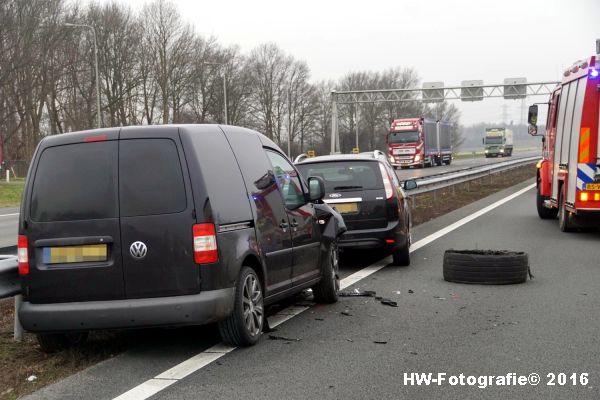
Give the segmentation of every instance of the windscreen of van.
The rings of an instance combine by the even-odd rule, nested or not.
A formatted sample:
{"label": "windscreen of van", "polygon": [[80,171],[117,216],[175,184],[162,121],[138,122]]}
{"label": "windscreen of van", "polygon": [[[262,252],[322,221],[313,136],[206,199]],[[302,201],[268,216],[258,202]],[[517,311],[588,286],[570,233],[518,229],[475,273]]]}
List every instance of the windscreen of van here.
{"label": "windscreen of van", "polygon": [[113,141],[101,142],[72,144],[46,148],[41,154],[35,175],[32,192],[30,213],[32,220],[39,222],[49,222],[93,219],[114,218],[118,217],[117,176],[117,142]]}
{"label": "windscreen of van", "polygon": [[180,161],[175,143],[169,139],[130,139],[132,140],[120,140],[119,173],[120,183],[121,213],[123,217],[175,213],[183,211],[186,207],[186,196],[182,170]]}

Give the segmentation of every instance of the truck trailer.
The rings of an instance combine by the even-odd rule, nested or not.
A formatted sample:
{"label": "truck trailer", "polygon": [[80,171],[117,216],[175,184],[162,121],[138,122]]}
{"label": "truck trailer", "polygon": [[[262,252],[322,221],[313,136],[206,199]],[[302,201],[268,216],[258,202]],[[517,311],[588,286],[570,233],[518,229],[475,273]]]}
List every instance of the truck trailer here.
{"label": "truck trailer", "polygon": [[452,124],[445,121],[436,121],[432,119],[420,118],[393,119],[389,132],[386,137],[390,161],[395,168],[401,167],[406,168],[413,166],[423,167],[427,166],[442,165],[443,163],[450,164],[452,160]]}

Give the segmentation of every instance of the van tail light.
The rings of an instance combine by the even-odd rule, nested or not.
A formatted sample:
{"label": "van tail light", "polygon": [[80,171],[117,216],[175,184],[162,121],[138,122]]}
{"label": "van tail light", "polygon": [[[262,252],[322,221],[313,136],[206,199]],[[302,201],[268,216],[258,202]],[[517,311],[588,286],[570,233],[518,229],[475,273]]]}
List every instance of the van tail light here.
{"label": "van tail light", "polygon": [[380,162],[379,165],[384,185],[386,195],[386,199],[388,199],[388,200],[392,198],[394,192],[391,179],[389,175],[382,164]]}
{"label": "van tail light", "polygon": [[18,269],[19,275],[24,276],[28,275],[30,270],[29,266],[28,249],[28,242],[27,237],[23,235],[18,235]]}
{"label": "van tail light", "polygon": [[198,264],[214,263],[218,261],[218,252],[215,228],[214,224],[210,223],[205,223],[203,224],[197,224],[193,225],[193,234],[194,256],[195,262]]}

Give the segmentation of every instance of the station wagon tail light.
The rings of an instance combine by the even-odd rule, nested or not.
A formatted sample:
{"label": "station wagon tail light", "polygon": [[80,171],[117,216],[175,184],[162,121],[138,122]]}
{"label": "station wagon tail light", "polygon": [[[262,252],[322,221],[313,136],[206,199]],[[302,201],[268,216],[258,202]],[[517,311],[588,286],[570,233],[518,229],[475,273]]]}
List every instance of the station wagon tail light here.
{"label": "station wagon tail light", "polygon": [[28,247],[28,242],[27,237],[23,235],[18,235],[18,271],[20,276],[25,276],[29,274],[29,270]]}
{"label": "station wagon tail light", "polygon": [[391,180],[387,172],[382,164],[379,164],[380,170],[382,177],[384,185],[386,195],[386,199],[391,199],[394,193]]}
{"label": "station wagon tail light", "polygon": [[202,224],[197,224],[193,225],[193,234],[194,256],[195,262],[198,264],[214,263],[218,261],[218,253],[215,226],[211,223],[206,223]]}

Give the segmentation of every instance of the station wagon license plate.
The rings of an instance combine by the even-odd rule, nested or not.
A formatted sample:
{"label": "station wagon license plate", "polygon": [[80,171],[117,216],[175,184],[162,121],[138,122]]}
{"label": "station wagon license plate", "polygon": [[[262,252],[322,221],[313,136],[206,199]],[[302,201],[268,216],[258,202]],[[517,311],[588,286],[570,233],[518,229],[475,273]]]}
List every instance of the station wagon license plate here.
{"label": "station wagon license plate", "polygon": [[600,183],[587,183],[585,189],[586,190],[600,190]]}
{"label": "station wagon license plate", "polygon": [[43,247],[43,264],[75,263],[88,262],[95,262],[106,261],[108,258],[107,244],[93,244],[91,245],[71,246],[49,247]]}
{"label": "station wagon license plate", "polygon": [[356,203],[337,203],[339,204],[335,204],[335,208],[340,214],[353,213],[357,213],[358,211],[358,204]]}

